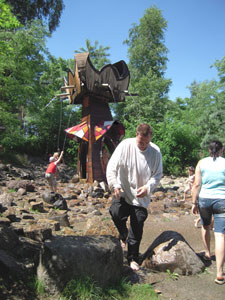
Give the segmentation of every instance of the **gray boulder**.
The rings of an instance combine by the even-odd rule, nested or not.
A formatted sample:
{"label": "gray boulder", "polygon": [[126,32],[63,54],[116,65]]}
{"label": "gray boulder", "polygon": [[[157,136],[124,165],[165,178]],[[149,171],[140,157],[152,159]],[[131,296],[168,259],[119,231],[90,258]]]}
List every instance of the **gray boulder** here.
{"label": "gray boulder", "polygon": [[42,199],[47,203],[53,205],[54,208],[63,210],[67,210],[67,205],[66,201],[61,194],[57,193],[49,192],[44,192],[42,195]]}
{"label": "gray boulder", "polygon": [[70,280],[78,278],[87,277],[91,278],[100,286],[105,286],[117,282],[121,277],[123,266],[123,253],[117,238],[110,236],[68,236],[66,237],[58,237],[50,241],[45,241],[44,250],[43,248],[42,258],[38,267],[38,279],[45,283],[45,288],[51,293],[57,293],[63,290],[63,289]]}
{"label": "gray boulder", "polygon": [[40,243],[37,243],[31,240],[24,237],[19,237],[9,228],[5,226],[1,225],[0,228],[0,274],[1,278],[9,278],[9,277],[13,280],[18,280],[18,279],[22,280],[30,275],[30,270],[34,271],[36,269],[39,259],[39,255],[41,247]]}
{"label": "gray boulder", "polygon": [[182,235],[177,232],[173,231],[165,231],[155,239],[151,245],[143,255],[141,261],[144,267],[164,272],[168,270],[171,272],[175,272],[181,275],[190,275],[197,274],[203,271],[205,266],[202,261],[183,237]]}

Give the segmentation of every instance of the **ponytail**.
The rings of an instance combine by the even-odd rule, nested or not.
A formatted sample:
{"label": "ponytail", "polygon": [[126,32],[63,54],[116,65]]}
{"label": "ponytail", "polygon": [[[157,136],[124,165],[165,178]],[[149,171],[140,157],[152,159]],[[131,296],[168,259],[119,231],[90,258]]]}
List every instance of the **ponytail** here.
{"label": "ponytail", "polygon": [[223,146],[221,142],[219,141],[212,141],[209,146],[209,148],[210,156],[213,157],[213,160],[217,160],[215,159],[219,156],[220,152],[223,148]]}

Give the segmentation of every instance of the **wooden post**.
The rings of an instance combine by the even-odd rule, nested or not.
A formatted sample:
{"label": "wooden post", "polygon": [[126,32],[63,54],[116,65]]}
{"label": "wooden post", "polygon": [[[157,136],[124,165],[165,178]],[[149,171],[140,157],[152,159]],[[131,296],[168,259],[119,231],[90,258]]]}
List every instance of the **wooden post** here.
{"label": "wooden post", "polygon": [[91,121],[91,116],[89,115],[87,116],[88,132],[89,137],[88,146],[87,164],[87,178],[88,182],[92,183],[93,182],[93,178],[92,161],[92,148],[94,140],[94,134],[93,129],[94,131],[94,126],[92,126]]}
{"label": "wooden post", "polygon": [[90,111],[90,96],[86,96],[84,99],[83,114],[82,122],[86,121],[87,122],[88,130],[88,152],[86,158],[86,177],[88,182],[92,183],[93,181],[93,163],[92,165],[93,157],[93,144],[95,140],[94,131],[94,126],[92,123],[92,121]]}

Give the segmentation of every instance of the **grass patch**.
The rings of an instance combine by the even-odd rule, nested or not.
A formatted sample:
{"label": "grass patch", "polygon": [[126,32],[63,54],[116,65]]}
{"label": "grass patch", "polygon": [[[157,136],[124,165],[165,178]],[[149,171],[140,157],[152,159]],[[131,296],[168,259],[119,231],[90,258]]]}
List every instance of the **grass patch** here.
{"label": "grass patch", "polygon": [[132,285],[123,280],[116,285],[106,288],[101,288],[96,285],[92,279],[88,278],[84,278],[76,280],[71,280],[67,285],[62,294],[62,298],[59,300],[128,300],[126,299],[133,300],[150,300],[159,299],[157,295],[149,284],[138,284]]}
{"label": "grass patch", "polygon": [[103,217],[102,220],[103,221],[111,221],[111,217],[105,216],[107,217]]}
{"label": "grass patch", "polygon": [[152,285],[146,284],[136,284],[134,285],[129,285],[128,288],[128,298],[117,298],[120,299],[141,300],[147,300],[152,299],[150,300],[158,299],[160,299],[159,298],[151,286]]}
{"label": "grass patch", "polygon": [[38,295],[43,295],[45,292],[44,282],[40,280],[36,277],[35,276],[35,281],[34,286],[35,284],[35,289]]}
{"label": "grass patch", "polygon": [[203,271],[197,275],[199,276],[203,274],[213,274],[213,272],[210,272],[207,267],[204,267]]}
{"label": "grass patch", "polygon": [[175,272],[171,272],[168,268],[166,271],[169,276],[169,279],[176,280],[178,280],[179,276],[179,274]]}
{"label": "grass patch", "polygon": [[29,279],[27,283],[27,288],[28,286],[29,290],[39,295],[43,295],[45,294],[45,290],[44,283],[43,281],[39,280],[37,276],[35,276]]}
{"label": "grass patch", "polygon": [[164,217],[163,220],[165,222],[171,222],[171,219],[170,219],[166,217]]}
{"label": "grass patch", "polygon": [[29,211],[35,214],[40,214],[40,211],[30,208]]}

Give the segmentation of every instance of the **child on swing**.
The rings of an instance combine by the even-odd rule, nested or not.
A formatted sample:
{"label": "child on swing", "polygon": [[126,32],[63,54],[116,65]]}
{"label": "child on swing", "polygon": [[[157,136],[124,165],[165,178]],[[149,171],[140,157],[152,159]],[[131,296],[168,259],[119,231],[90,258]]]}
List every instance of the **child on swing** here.
{"label": "child on swing", "polygon": [[55,193],[57,192],[57,183],[56,179],[57,175],[57,166],[60,162],[62,160],[63,154],[65,152],[61,151],[60,155],[60,157],[58,152],[55,152],[52,157],[49,158],[49,160],[50,164],[49,164],[47,169],[45,173],[45,177],[47,180],[50,186],[52,192]]}

